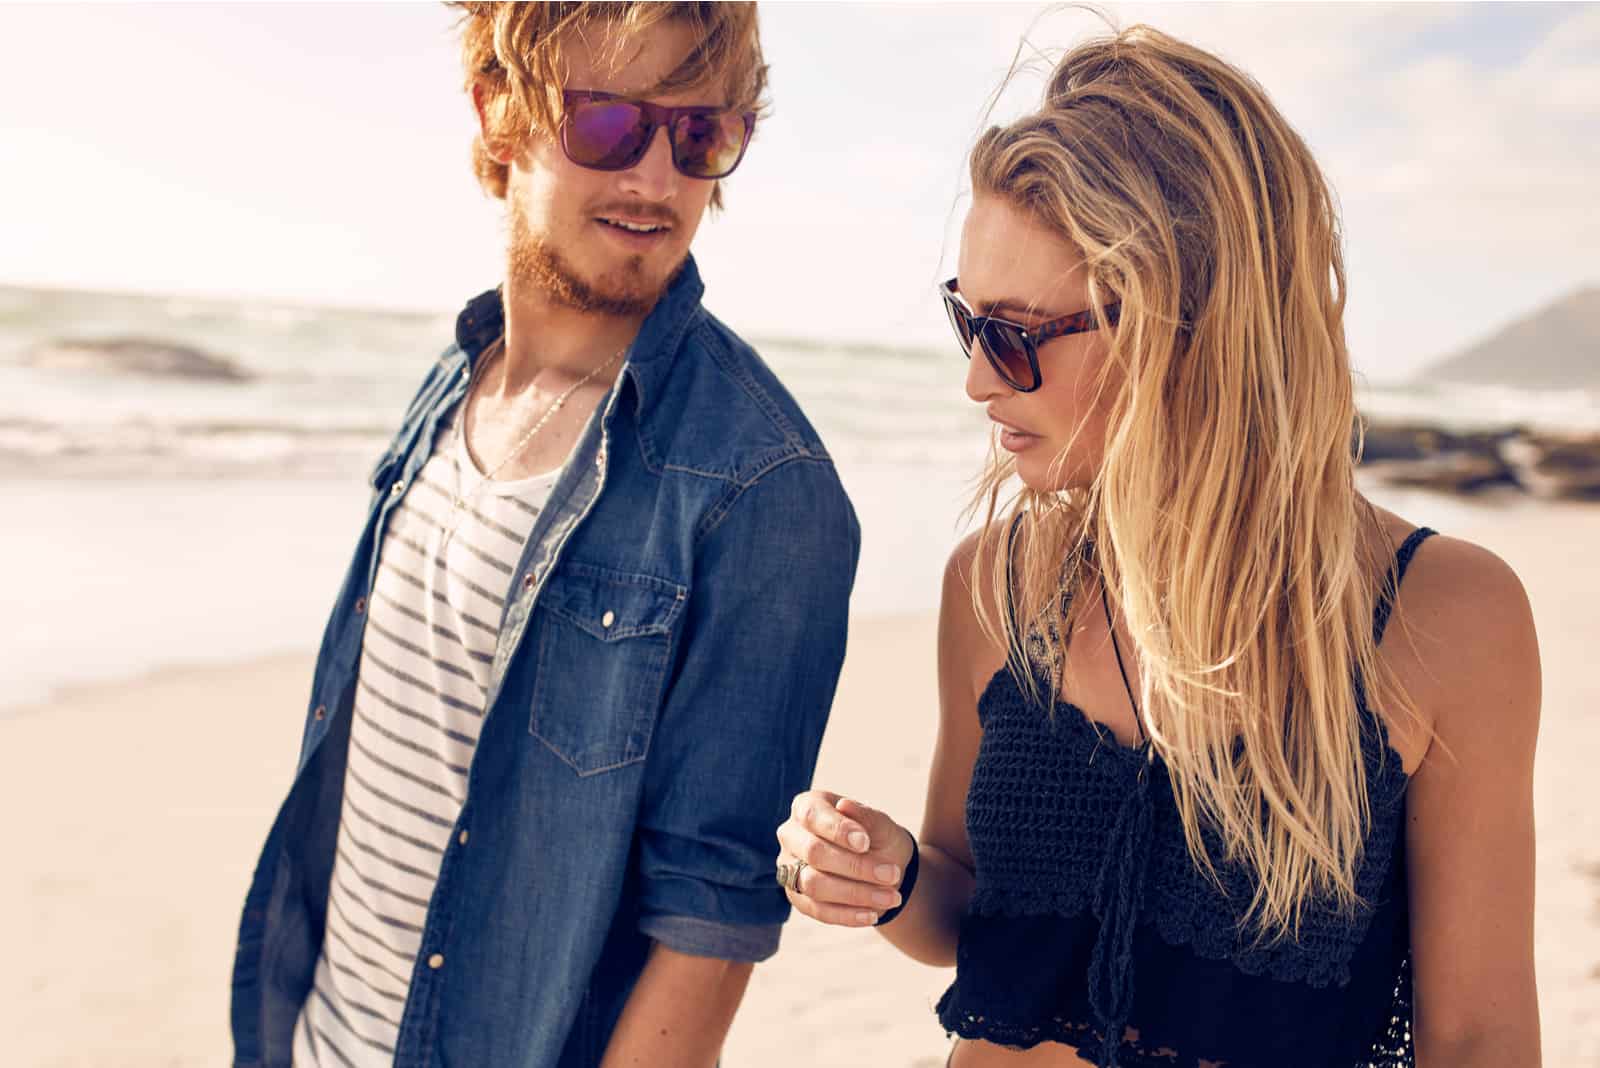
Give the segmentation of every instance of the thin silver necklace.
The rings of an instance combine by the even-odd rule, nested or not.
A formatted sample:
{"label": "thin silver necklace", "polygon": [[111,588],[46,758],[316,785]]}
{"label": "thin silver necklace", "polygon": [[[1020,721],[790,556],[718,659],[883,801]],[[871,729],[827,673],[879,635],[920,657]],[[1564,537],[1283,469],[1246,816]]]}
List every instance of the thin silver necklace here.
{"label": "thin silver necklace", "polygon": [[472,396],[482,370],[504,353],[504,337],[497,342],[497,349],[475,369],[464,400],[458,433],[461,447],[457,473],[456,490],[440,545],[441,553],[445,550],[484,488],[516,457],[523,451],[538,433],[577,391],[619,360],[627,350],[625,346],[602,364],[598,365],[561,393],[494,467],[480,477],[470,493],[463,492],[463,478],[467,465],[475,466],[466,439],[468,416]]}

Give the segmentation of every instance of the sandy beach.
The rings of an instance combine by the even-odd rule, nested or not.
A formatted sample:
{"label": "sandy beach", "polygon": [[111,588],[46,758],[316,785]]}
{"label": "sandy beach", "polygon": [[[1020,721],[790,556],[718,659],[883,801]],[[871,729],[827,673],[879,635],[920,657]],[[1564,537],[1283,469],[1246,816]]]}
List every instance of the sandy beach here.
{"label": "sandy beach", "polygon": [[[237,911],[258,846],[291,775],[312,656],[308,652],[226,665],[167,670],[135,680],[73,689],[42,703],[0,711],[0,801],[14,858],[0,887],[7,946],[22,952],[0,975],[0,993],[12,1049],[0,1061],[25,1068],[173,1068],[227,1063],[227,982]],[[1592,666],[1600,638],[1600,509],[1519,502],[1431,510],[1388,501],[1410,517],[1489,546],[1518,569],[1531,595],[1543,649],[1545,690],[1536,790],[1539,841],[1537,952],[1546,1064],[1566,1068],[1600,1067],[1600,809],[1592,785],[1600,752],[1600,680]],[[936,1068],[947,1045],[930,1009],[950,975],[909,962],[871,933],[821,928],[801,918],[791,921],[778,957],[759,968],[725,1051],[727,1068],[803,1063],[816,1068]],[[916,825],[935,722],[934,619],[922,615],[858,617],[817,777],[818,785],[854,794]]]}

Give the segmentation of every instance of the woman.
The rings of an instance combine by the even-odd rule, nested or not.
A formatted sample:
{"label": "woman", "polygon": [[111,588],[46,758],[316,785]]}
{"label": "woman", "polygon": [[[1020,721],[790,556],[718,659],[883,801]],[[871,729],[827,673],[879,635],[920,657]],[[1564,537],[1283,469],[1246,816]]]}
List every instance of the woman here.
{"label": "woman", "polygon": [[[1351,375],[1342,333],[1343,267],[1332,195],[1305,145],[1252,80],[1209,54],[1142,27],[1075,48],[1056,68],[1039,111],[981,137],[970,158],[974,195],[946,305],[969,360],[966,391],[994,420],[999,448],[987,477],[989,523],[955,551],[945,574],[939,644],[941,715],[920,836],[862,802],[817,789],[800,795],[780,832],[780,878],[797,910],[825,923],[879,928],[910,957],[958,970],[938,1009],[957,1068],[1059,1065],[1384,1066],[1536,1065],[1540,1054],[1532,949],[1533,853],[1531,783],[1539,698],[1538,650],[1519,580],[1489,551],[1429,531],[1366,501],[1353,486]],[[1011,515],[997,515],[998,490],[1013,474],[1023,485]]]}

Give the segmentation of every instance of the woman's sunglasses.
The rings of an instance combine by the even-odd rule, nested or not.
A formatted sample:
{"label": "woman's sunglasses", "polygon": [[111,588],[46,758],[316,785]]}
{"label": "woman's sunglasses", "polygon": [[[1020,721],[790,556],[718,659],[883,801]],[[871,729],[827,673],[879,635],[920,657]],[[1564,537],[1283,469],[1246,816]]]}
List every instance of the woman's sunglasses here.
{"label": "woman's sunglasses", "polygon": [[[1030,328],[1002,318],[972,314],[960,298],[956,279],[950,279],[941,286],[941,293],[947,313],[965,354],[970,360],[974,344],[979,345],[996,373],[1011,387],[1020,392],[1033,392],[1042,385],[1037,346],[1055,338],[1098,329],[1101,325],[1091,309],[1058,318]],[[1113,325],[1119,320],[1120,304],[1112,303],[1103,308],[1103,321]]]}
{"label": "woman's sunglasses", "polygon": [[666,127],[674,168],[687,177],[706,180],[725,178],[739,165],[754,130],[755,112],[736,113],[727,109],[698,106],[670,107],[593,90],[568,90],[563,93],[564,109],[559,138],[567,158],[584,168],[616,172],[635,166],[647,151],[659,126]]}

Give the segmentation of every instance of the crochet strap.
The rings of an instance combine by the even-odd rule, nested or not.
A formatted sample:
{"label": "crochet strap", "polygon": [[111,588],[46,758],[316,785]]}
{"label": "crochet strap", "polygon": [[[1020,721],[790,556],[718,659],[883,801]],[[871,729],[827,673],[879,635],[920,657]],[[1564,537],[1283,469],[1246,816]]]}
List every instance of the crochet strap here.
{"label": "crochet strap", "polygon": [[1023,673],[1027,671],[1025,659],[1020,653],[1024,646],[1024,635],[1016,612],[1015,593],[1016,578],[1015,571],[1015,548],[1018,532],[1024,515],[1020,512],[1010,524],[1006,547],[1005,606],[1009,628],[1008,635],[1008,662],[1013,671]]}
{"label": "crochet strap", "polygon": [[1374,619],[1374,644],[1381,642],[1398,596],[1399,586],[1417,550],[1426,539],[1438,532],[1425,526],[1413,531],[1402,544],[1397,553],[1395,566],[1387,572],[1384,585],[1375,606]]}

